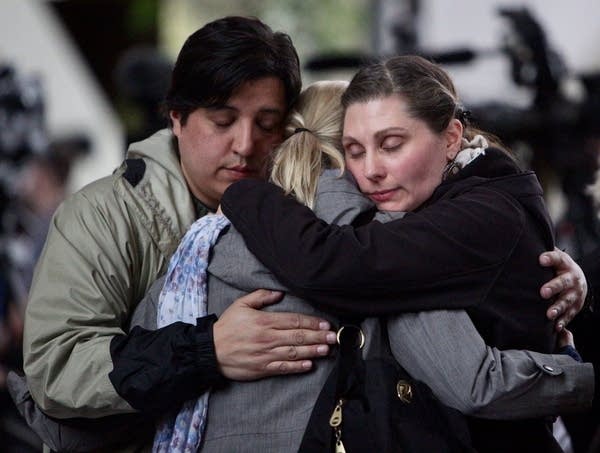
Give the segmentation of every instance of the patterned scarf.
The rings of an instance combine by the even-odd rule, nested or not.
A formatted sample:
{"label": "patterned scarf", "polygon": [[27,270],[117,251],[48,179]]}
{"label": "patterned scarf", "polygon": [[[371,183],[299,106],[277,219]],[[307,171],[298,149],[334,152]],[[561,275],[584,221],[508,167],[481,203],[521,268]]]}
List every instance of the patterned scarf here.
{"label": "patterned scarf", "polygon": [[[209,214],[197,220],[188,230],[170,261],[164,285],[159,298],[157,318],[158,328],[180,321],[195,325],[197,319],[207,315],[207,270],[210,250],[215,243],[220,233],[230,222],[225,216],[218,214]],[[200,444],[206,421],[209,391],[207,391],[196,400],[189,400],[184,403],[177,414],[171,413],[165,416],[160,422],[156,432],[152,451],[158,453],[196,453]]]}
{"label": "patterned scarf", "polygon": [[461,149],[457,154],[454,159],[447,164],[443,171],[442,179],[444,180],[450,176],[456,175],[459,171],[478,157],[484,155],[485,155],[485,149],[489,147],[487,140],[481,135],[476,135],[470,142],[463,138],[461,144]]}

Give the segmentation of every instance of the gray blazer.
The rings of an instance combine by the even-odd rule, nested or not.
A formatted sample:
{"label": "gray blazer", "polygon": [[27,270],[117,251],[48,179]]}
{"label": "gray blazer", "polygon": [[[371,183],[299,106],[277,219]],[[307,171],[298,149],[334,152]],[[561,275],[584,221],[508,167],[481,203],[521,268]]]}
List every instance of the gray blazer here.
{"label": "gray blazer", "polygon": [[[590,406],[593,395],[593,370],[591,364],[580,364],[567,356],[542,354],[525,351],[501,351],[486,346],[465,311],[433,311],[399,316],[387,321],[391,349],[398,361],[412,376],[428,384],[441,401],[466,413],[487,418],[523,418],[556,414]],[[306,374],[276,377],[249,382],[231,382],[226,388],[211,392],[203,450],[213,452],[250,451],[296,451],[299,445],[315,401],[333,365],[333,359],[323,358],[315,362],[314,370]],[[208,270],[208,312],[220,315],[233,300],[258,288],[285,290],[272,275],[248,250],[238,232],[232,227],[218,240]],[[346,224],[370,206],[370,202],[363,197],[350,180],[337,178],[333,172],[326,172],[320,180],[315,213],[330,223]],[[148,328],[156,326],[156,301],[163,283],[160,279],[135,312],[132,324],[140,324]],[[287,293],[281,302],[265,309],[272,311],[289,311],[310,314],[334,321],[331,316]],[[367,318],[362,327],[367,340],[362,353],[367,356],[389,347],[381,341],[380,321]],[[396,217],[389,213],[380,215],[378,220],[385,221]]]}

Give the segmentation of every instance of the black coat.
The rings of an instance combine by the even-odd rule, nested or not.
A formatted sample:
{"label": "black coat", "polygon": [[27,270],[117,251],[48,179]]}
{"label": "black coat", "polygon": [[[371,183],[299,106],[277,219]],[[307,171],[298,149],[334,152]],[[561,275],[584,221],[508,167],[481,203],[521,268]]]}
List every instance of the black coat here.
{"label": "black coat", "polygon": [[[443,182],[425,204],[402,219],[384,224],[374,222],[358,227],[328,225],[273,185],[258,181],[241,181],[229,187],[222,200],[223,211],[243,236],[250,250],[293,292],[338,315],[385,315],[429,309],[465,308],[487,344],[503,349],[514,348],[553,352],[555,339],[552,322],[546,319],[545,312],[549,303],[540,297],[539,288],[554,275],[552,271],[538,265],[538,254],[554,248],[553,227],[544,204],[542,190],[534,173],[521,171],[512,159],[499,150],[488,149],[485,156],[478,158],[456,175]],[[559,451],[546,420],[512,421],[503,422],[477,420],[472,423],[472,434],[476,445],[482,451]]]}

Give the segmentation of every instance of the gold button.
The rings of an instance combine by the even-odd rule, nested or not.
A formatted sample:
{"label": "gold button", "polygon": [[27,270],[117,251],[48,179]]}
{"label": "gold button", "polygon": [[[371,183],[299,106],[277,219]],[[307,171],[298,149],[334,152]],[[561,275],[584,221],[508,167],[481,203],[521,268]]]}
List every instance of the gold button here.
{"label": "gold button", "polygon": [[396,388],[398,397],[402,402],[407,404],[411,402],[413,394],[412,393],[412,388],[409,382],[404,380],[399,380]]}

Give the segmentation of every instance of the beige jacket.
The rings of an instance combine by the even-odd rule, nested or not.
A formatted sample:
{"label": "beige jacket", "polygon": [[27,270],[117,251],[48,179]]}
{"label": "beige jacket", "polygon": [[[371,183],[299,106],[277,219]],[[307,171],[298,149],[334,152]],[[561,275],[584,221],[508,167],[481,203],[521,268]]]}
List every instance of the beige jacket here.
{"label": "beige jacket", "polygon": [[142,142],[131,144],[126,159],[143,158],[146,171],[135,171],[130,162],[127,180],[124,176],[128,166],[125,161],[112,175],[94,182],[68,198],[58,209],[52,221],[45,246],[35,272],[26,313],[24,340],[24,368],[31,393],[34,399],[48,415],[59,418],[80,417],[96,417],[134,411],[116,392],[107,376],[113,367],[108,346],[115,335],[123,334],[133,310],[155,279],[165,271],[170,257],[195,216],[192,199],[182,174],[170,131],[164,129]]}

